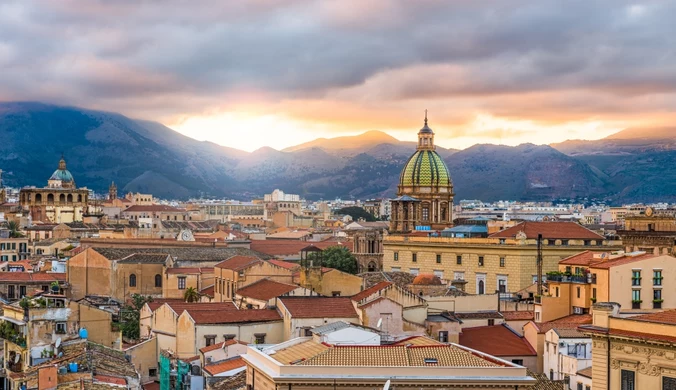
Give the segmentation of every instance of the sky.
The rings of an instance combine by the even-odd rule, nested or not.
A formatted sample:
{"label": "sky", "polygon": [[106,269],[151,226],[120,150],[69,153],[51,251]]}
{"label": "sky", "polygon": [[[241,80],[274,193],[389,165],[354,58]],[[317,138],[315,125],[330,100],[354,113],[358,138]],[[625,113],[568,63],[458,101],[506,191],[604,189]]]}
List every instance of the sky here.
{"label": "sky", "polygon": [[671,125],[676,113],[676,1],[570,0],[367,0],[284,0],[210,1],[164,0],[160,2],[129,0],[5,0],[0,3],[0,101],[39,101],[119,112],[127,116],[158,121],[188,136],[250,151],[265,146],[280,149],[316,138],[358,134],[370,130],[383,130],[402,140],[414,140],[427,108],[437,144],[450,148],[465,148],[476,143],[517,144],[527,142],[546,144],[571,139],[598,139],[625,128]]}

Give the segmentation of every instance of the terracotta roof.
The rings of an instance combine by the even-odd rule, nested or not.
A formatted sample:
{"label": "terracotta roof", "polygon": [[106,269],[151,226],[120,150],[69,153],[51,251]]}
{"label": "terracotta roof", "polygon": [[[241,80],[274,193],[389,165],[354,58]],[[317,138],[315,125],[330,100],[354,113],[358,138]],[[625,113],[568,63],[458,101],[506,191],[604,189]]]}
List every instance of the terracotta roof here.
{"label": "terracotta roof", "polygon": [[534,311],[502,311],[501,313],[503,317],[506,321],[531,320],[535,319],[534,318]]}
{"label": "terracotta roof", "polygon": [[133,205],[122,211],[122,213],[129,212],[185,212],[185,209],[177,208],[171,206],[163,205]]}
{"label": "terracotta roof", "polygon": [[394,284],[387,281],[382,281],[373,286],[362,291],[356,294],[351,297],[352,300],[358,302]]}
{"label": "terracotta roof", "polygon": [[[116,248],[94,247],[89,249],[94,250],[109,260],[120,260],[137,253],[157,253],[159,252],[166,253],[176,259],[176,261],[212,261],[219,262],[239,255],[250,256],[261,256],[266,259],[266,255],[257,253],[244,248],[216,247],[200,247],[190,246],[190,243],[186,243],[185,246],[171,247],[167,246],[160,249],[156,248]],[[135,240],[128,240],[130,246],[134,245]],[[156,240],[156,243],[160,244],[164,241],[169,241],[171,240]]]}
{"label": "terracotta roof", "polygon": [[215,375],[247,366],[245,362],[241,357],[236,357],[234,358],[215,363],[204,366],[204,370],[211,375]]}
{"label": "terracotta roof", "polygon": [[564,328],[562,328],[555,327],[551,329],[558,334],[557,335],[561,338],[584,338],[588,336],[586,336],[576,328],[562,327]]}
{"label": "terracotta roof", "polygon": [[545,333],[553,328],[562,329],[576,329],[579,325],[590,324],[592,323],[592,318],[591,314],[584,314],[582,315],[571,315],[555,320],[547,322],[542,323],[530,322],[535,325],[538,330],[538,333]]}
{"label": "terracotta roof", "polygon": [[296,270],[294,269],[300,268],[300,264],[284,261],[282,260],[272,259],[268,262],[277,266],[291,270]]}
{"label": "terracotta roof", "polygon": [[498,319],[503,318],[499,311],[476,311],[474,312],[456,312],[450,313],[455,317],[461,320],[482,319]]}
{"label": "terracotta roof", "polygon": [[200,325],[217,324],[240,323],[265,322],[282,320],[281,316],[276,310],[262,309],[241,310],[227,311],[203,310],[185,309],[196,324]]}
{"label": "terracotta roof", "polygon": [[125,264],[145,263],[152,264],[163,264],[169,259],[169,255],[165,253],[137,253],[118,261],[118,263]]}
{"label": "terracotta roof", "polygon": [[359,305],[359,308],[363,309],[371,306],[384,300],[389,301],[394,304],[399,306],[403,306],[401,304],[385,296],[380,296],[367,302]]}
{"label": "terracotta roof", "polygon": [[272,358],[283,364],[287,365],[296,364],[295,362],[299,362],[304,361],[328,349],[330,346],[326,344],[316,342],[310,339],[309,341],[298,343],[280,350],[276,350],[275,354],[269,355]]}
{"label": "terracotta roof", "polygon": [[178,267],[174,268],[166,268],[166,274],[195,274],[212,273],[214,272],[213,267]]}
{"label": "terracotta roof", "polygon": [[578,328],[581,332],[606,334],[620,338],[645,340],[665,343],[676,344],[676,336],[671,336],[659,334],[647,333],[623,330],[613,329],[608,330],[608,329],[591,326],[587,326],[583,325]]}
{"label": "terracotta roof", "polygon": [[[504,365],[495,361],[484,358],[455,345],[431,345],[405,346],[334,346],[299,364],[313,366],[415,366],[422,367],[426,366],[449,367],[495,367]],[[435,359],[437,363],[426,363],[426,359]]]}
{"label": "terracotta roof", "polygon": [[237,311],[237,307],[231,302],[194,302],[190,303],[180,300],[178,301],[171,301],[165,302],[173,311],[179,315],[185,310],[198,311],[216,311],[221,312],[225,311],[228,312]]}
{"label": "terracotta roof", "polygon": [[55,281],[66,282],[66,273],[51,273],[41,272],[37,273],[21,272],[0,272],[0,282],[51,282]]}
{"label": "terracotta roof", "polygon": [[200,290],[200,292],[201,294],[206,295],[210,297],[214,297],[215,295],[215,290],[214,285],[212,285]]}
{"label": "terracotta roof", "polygon": [[316,297],[281,297],[280,300],[283,305],[292,316],[296,318],[354,318],[358,316],[352,303],[351,298],[343,297]]}
{"label": "terracotta roof", "polygon": [[233,345],[238,344],[244,345],[248,345],[248,343],[242,342],[234,339],[230,339],[230,340],[225,341],[208,346],[199,349],[200,352],[204,353],[212,351]]}
{"label": "terracotta roof", "polygon": [[396,342],[391,344],[392,345],[406,346],[407,345],[443,345],[445,344],[426,336],[412,336],[400,340]]}
{"label": "terracotta roof", "polygon": [[602,259],[594,258],[595,253],[587,250],[583,252],[570,256],[558,262],[561,265],[575,265],[588,266],[594,263],[602,261]]}
{"label": "terracotta roof", "polygon": [[235,291],[238,295],[255,299],[267,301],[273,298],[281,296],[299,288],[299,286],[282,283],[267,279],[263,279]]}
{"label": "terracotta roof", "polygon": [[152,298],[154,299],[150,302],[146,302],[149,308],[153,313],[155,311],[165,303],[170,302],[183,303],[184,301],[183,299],[179,299],[157,298]]}
{"label": "terracotta roof", "polygon": [[657,323],[673,325],[676,325],[676,308],[671,310],[667,310],[660,312],[645,314],[626,318],[626,320],[639,321]]}
{"label": "terracotta roof", "polygon": [[603,240],[603,237],[597,234],[575,222],[536,222],[526,221],[504,230],[493,234],[488,237],[493,238],[515,238],[520,231],[523,231],[528,239],[537,239],[538,234],[542,234],[543,239],[578,239]]}
{"label": "terracotta roof", "polygon": [[608,269],[612,267],[633,263],[635,262],[653,258],[657,257],[660,255],[648,254],[641,254],[643,255],[631,256],[626,256],[591,265],[590,268],[603,269]]}
{"label": "terracotta roof", "polygon": [[[252,250],[264,253],[271,256],[282,256],[299,255],[301,250],[308,246],[308,242],[306,241],[275,239],[271,239],[269,240],[252,240],[250,246]],[[318,242],[311,242],[315,246],[321,249],[324,249],[335,246],[342,246],[347,248],[348,250],[353,251],[353,243],[350,241],[343,242],[325,241]]]}
{"label": "terracotta roof", "polygon": [[581,370],[577,371],[577,375],[579,375],[587,378],[592,379],[592,366],[590,366]]}
{"label": "terracotta roof", "polygon": [[186,363],[189,363],[195,361],[200,360],[200,356],[199,355],[195,355],[187,358],[181,358],[180,360]]}
{"label": "terracotta roof", "polygon": [[215,265],[214,267],[225,269],[235,270],[239,270],[247,267],[255,263],[262,262],[262,259],[252,256],[245,256],[237,255],[239,256],[234,256]]}
{"label": "terracotta roof", "polygon": [[433,274],[422,273],[422,274],[417,275],[413,280],[412,284],[415,285],[442,285],[442,283],[439,277],[438,277]]}
{"label": "terracotta roof", "polygon": [[124,386],[127,384],[126,379],[123,378],[106,375],[95,375],[93,376],[94,382],[100,382],[107,383],[115,385]]}
{"label": "terracotta roof", "polygon": [[525,338],[521,337],[506,325],[496,325],[492,326],[486,326],[470,328],[464,328],[460,334],[459,340],[459,344],[497,357],[506,356],[534,356],[538,355]]}
{"label": "terracotta roof", "polygon": [[393,282],[393,283],[402,288],[406,289],[409,284],[411,284],[415,276],[407,272],[396,271],[394,272],[384,272],[370,272],[362,273],[358,275],[363,278],[365,287],[369,288],[378,283],[385,281]]}

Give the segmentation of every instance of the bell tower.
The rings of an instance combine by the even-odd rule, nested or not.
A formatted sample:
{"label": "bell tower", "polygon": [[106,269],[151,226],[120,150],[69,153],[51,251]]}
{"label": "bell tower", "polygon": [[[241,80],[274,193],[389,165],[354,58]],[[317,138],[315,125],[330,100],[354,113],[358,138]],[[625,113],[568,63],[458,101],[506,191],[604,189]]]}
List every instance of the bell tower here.
{"label": "bell tower", "polygon": [[109,200],[111,201],[117,199],[117,187],[113,181],[109,187]]}
{"label": "bell tower", "polygon": [[417,150],[431,150],[431,151],[435,150],[434,139],[434,133],[432,129],[428,127],[427,109],[425,111],[424,126],[420,130],[418,134],[418,143]]}

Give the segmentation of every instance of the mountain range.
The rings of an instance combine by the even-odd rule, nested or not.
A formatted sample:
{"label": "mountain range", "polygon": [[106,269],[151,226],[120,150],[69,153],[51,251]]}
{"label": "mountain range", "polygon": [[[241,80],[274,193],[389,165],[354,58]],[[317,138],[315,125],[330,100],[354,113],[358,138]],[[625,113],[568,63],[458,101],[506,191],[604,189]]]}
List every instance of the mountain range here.
{"label": "mountain range", "polygon": [[[372,131],[356,136],[319,139],[279,151],[265,147],[250,153],[187,137],[157,122],[130,119],[120,114],[32,102],[0,102],[0,166],[5,184],[12,186],[44,186],[63,153],[78,185],[103,193],[114,180],[122,192],[143,192],[166,198],[185,198],[199,196],[249,199],[279,188],[289,193],[298,193],[309,199],[364,198],[395,195],[400,170],[415,149],[415,143],[400,141],[383,132]],[[481,199],[546,200],[580,198],[605,199],[612,202],[676,201],[676,132],[676,128],[628,129],[598,141],[571,141],[550,145],[523,144],[515,147],[484,144],[461,150],[436,148],[448,166],[453,179],[457,199]]]}

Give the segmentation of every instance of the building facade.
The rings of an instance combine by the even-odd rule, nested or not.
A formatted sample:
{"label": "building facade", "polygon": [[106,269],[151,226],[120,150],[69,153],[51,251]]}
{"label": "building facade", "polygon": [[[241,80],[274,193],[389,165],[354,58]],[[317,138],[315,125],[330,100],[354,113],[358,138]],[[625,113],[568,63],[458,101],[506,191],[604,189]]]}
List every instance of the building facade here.
{"label": "building facade", "polygon": [[453,186],[448,168],[443,160],[435,150],[434,139],[434,132],[428,126],[427,116],[425,116],[424,126],[418,133],[418,143],[416,152],[412,155],[402,170],[398,187],[397,197],[391,201],[391,209],[390,232],[409,232],[413,230],[440,230],[453,225]]}

